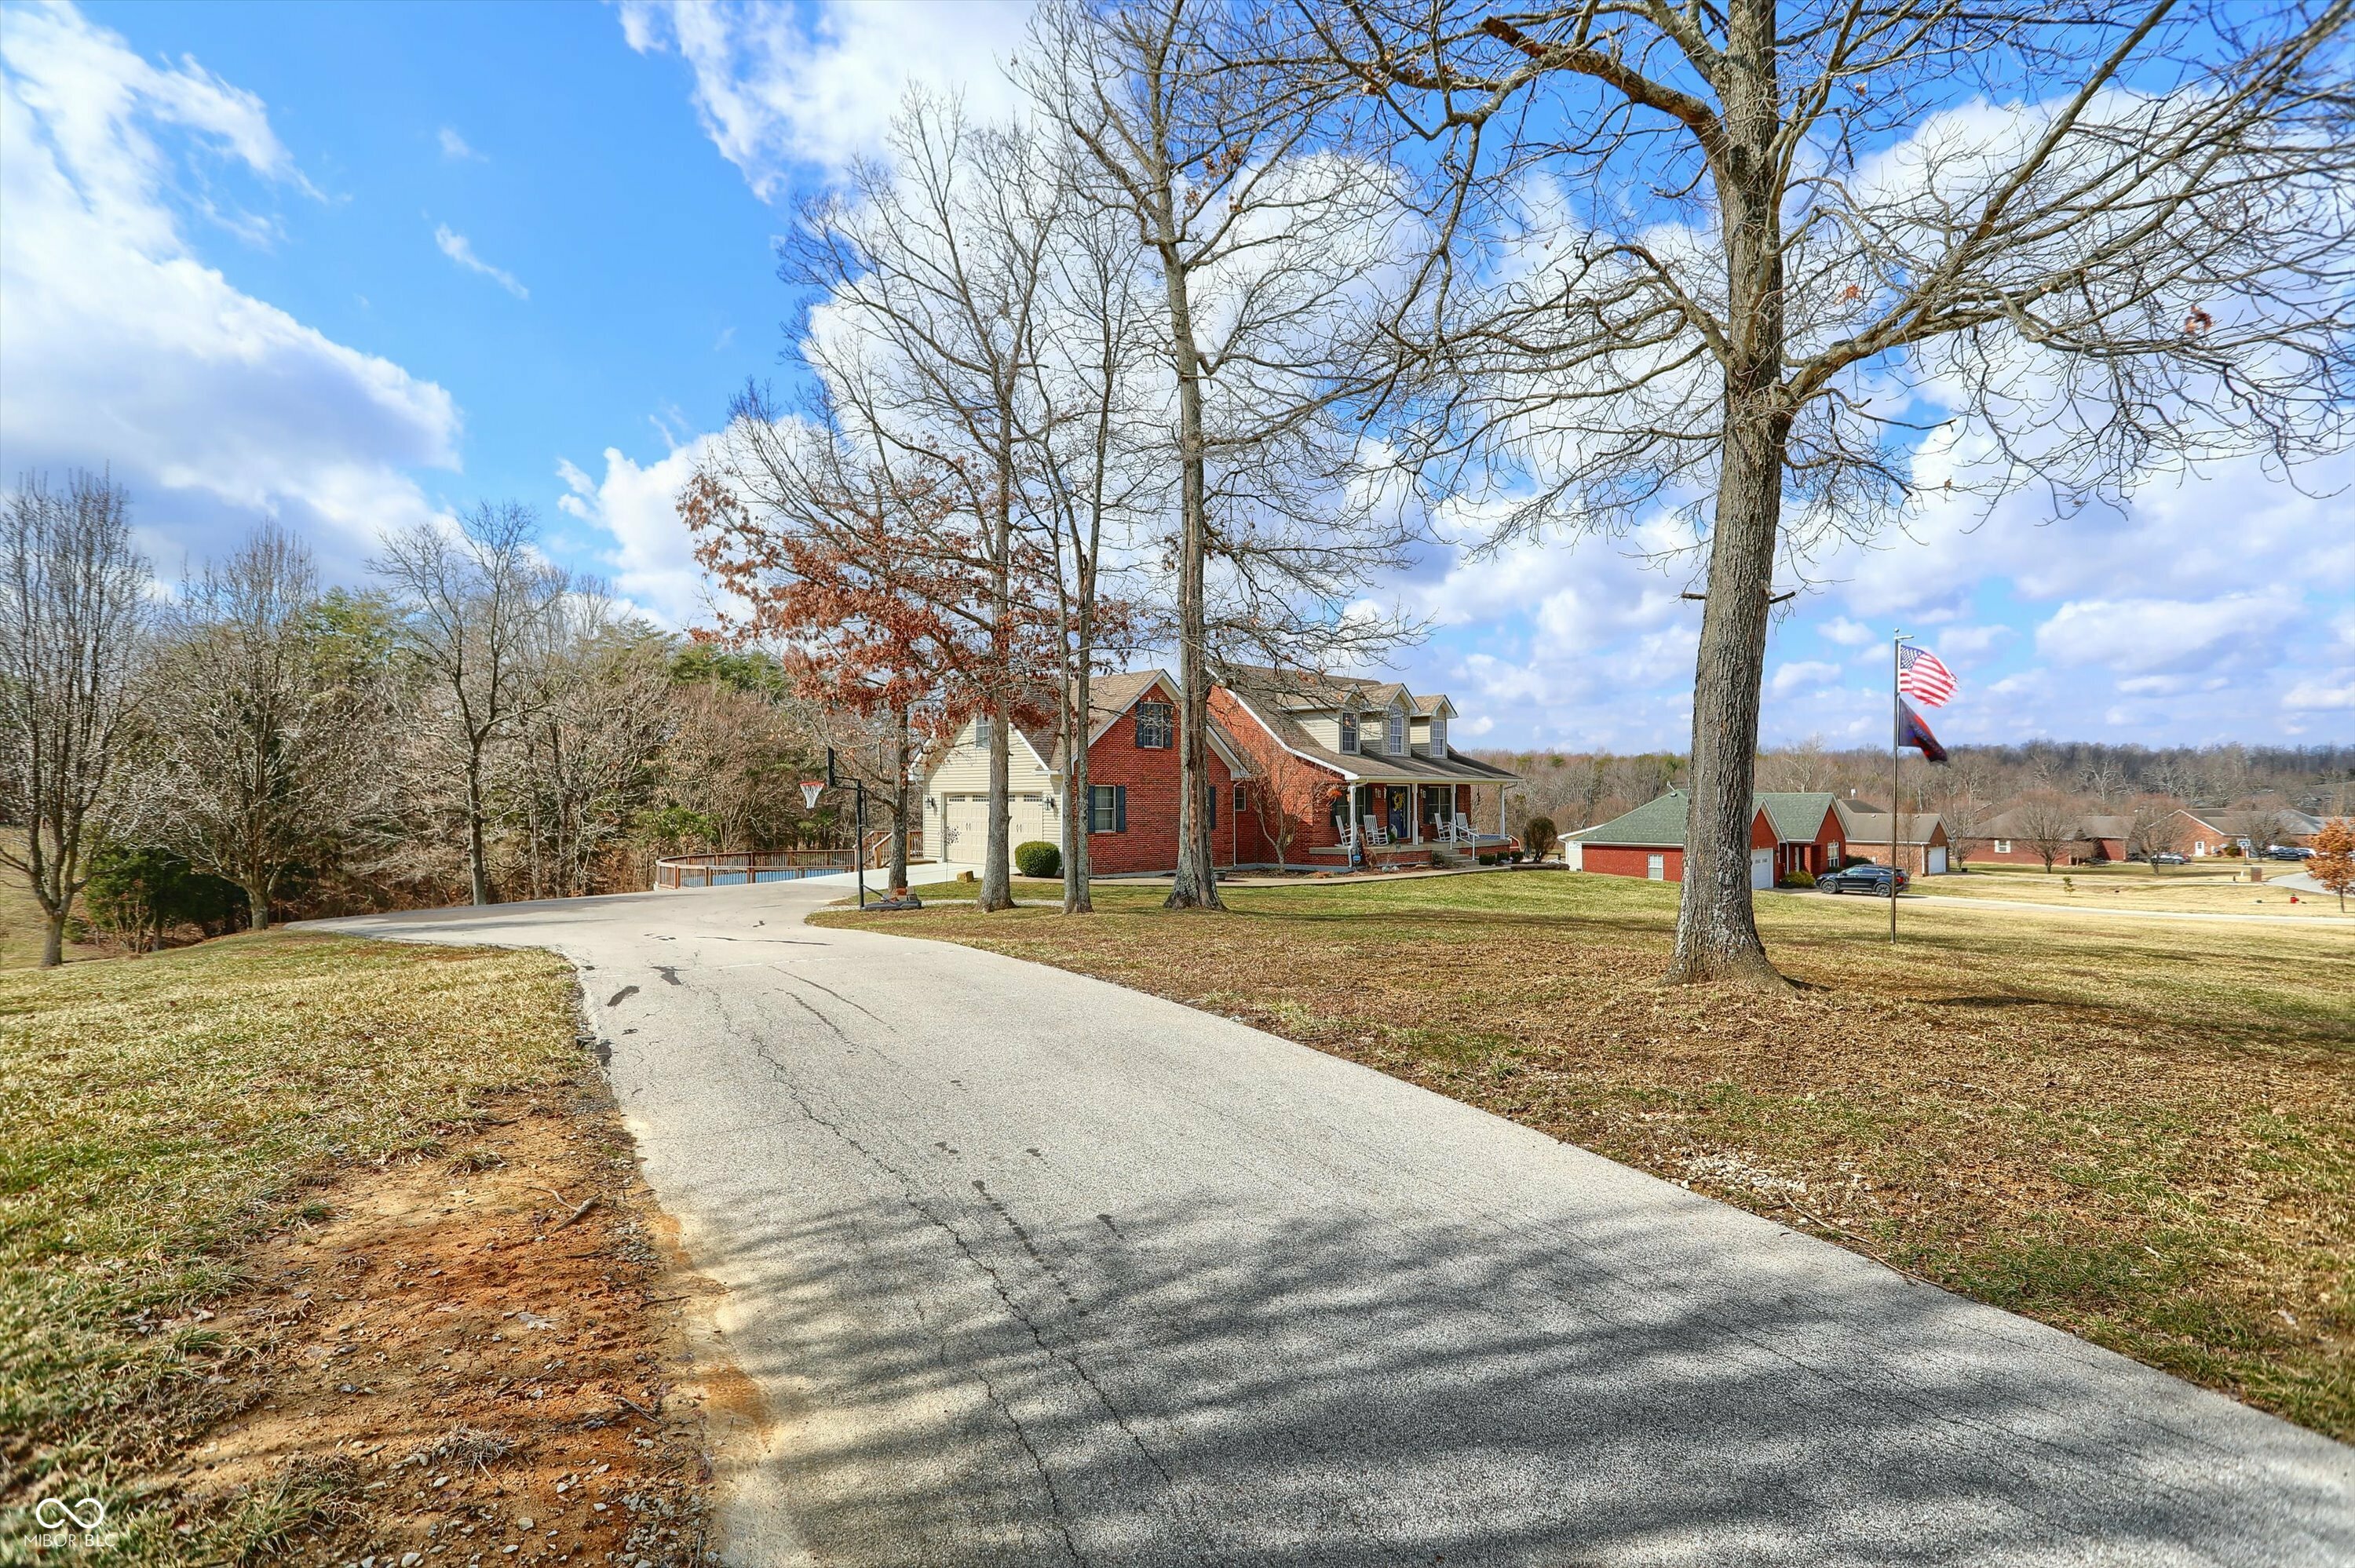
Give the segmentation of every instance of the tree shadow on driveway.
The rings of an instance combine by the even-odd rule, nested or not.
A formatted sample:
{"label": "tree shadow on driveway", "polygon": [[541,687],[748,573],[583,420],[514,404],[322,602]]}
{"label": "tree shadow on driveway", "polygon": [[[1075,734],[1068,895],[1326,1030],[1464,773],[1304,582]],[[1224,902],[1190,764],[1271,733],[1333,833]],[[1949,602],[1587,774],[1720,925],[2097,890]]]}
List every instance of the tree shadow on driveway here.
{"label": "tree shadow on driveway", "polygon": [[2355,1552],[2351,1451],[2034,1325],[1847,1258],[1828,1275],[1809,1266],[1818,1244],[1791,1234],[1791,1289],[1769,1296],[1712,1281],[1704,1257],[1663,1265],[1642,1213],[1568,1234],[1499,1235],[1493,1225],[1421,1231],[1344,1213],[1238,1245],[1240,1203],[1046,1223],[976,1182],[970,1202],[935,1190],[778,1223],[762,1204],[722,1214],[710,1274],[767,1282],[730,1298],[729,1343],[742,1370],[783,1399],[762,1457],[814,1558],[822,1563],[1379,1564],[2339,1563]]}

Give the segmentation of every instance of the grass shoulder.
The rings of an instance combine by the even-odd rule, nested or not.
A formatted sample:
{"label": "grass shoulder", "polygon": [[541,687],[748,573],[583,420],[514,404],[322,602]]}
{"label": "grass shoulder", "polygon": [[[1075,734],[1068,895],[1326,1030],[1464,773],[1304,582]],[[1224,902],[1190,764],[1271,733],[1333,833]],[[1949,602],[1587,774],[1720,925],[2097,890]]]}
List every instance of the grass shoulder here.
{"label": "grass shoulder", "polygon": [[2032,1316],[2340,1437],[2355,1436],[2355,930],[2077,918],[1912,904],[1893,948],[1879,903],[1806,898],[1761,900],[1760,925],[1795,991],[1784,998],[1660,986],[1676,916],[1674,885],[1560,874],[1226,891],[1231,918],[1167,918],[1160,890],[1098,884],[1092,918],[1028,907],[986,916],[964,906],[878,916],[830,910],[816,919],[974,945],[1077,970],[1230,1015],[1429,1087],[1890,1262],[1960,1292]]}
{"label": "grass shoulder", "polygon": [[[626,1405],[660,1412],[647,1372],[677,1338],[643,1300],[666,1266],[625,1136],[578,1036],[571,970],[552,954],[268,934],[126,959],[0,975],[0,1316],[9,1344],[0,1361],[0,1502],[21,1531],[37,1496],[99,1497],[109,1518],[76,1560],[147,1564],[344,1559],[476,1535],[514,1542],[539,1489],[529,1562],[581,1510],[553,1493],[554,1478],[602,1467],[596,1490],[628,1478],[689,1523],[697,1509],[692,1433],[655,1414],[634,1435]],[[582,1515],[586,1541],[617,1551],[630,1525]],[[40,1547],[33,1536],[0,1537],[0,1557]]]}

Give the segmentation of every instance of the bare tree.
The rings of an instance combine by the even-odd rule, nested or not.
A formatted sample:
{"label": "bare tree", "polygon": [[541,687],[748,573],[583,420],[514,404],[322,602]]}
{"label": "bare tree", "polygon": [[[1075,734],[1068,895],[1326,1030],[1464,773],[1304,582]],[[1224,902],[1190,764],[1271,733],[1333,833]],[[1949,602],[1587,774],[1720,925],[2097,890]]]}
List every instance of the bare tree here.
{"label": "bare tree", "polygon": [[330,850],[339,830],[364,810],[386,721],[382,692],[329,655],[315,567],[306,547],[282,528],[271,524],[257,530],[232,556],[185,587],[166,628],[147,705],[158,765],[141,780],[147,835],[201,870],[243,888],[254,929],[268,929],[278,883],[291,865]]}
{"label": "bare tree", "polygon": [[2351,0],[1732,0],[1689,6],[1668,0],[1304,0],[1316,62],[1388,108],[1413,164],[1429,175],[1436,264],[1430,274],[1424,463],[1452,482],[1502,468],[1498,538],[1625,526],[1655,506],[1683,506],[1707,580],[1696,663],[1690,822],[1672,980],[1779,983],[1753,923],[1746,850],[1767,627],[1777,565],[1796,572],[1826,542],[1870,532],[1932,497],[2044,485],[2061,509],[2115,497],[2150,471],[2251,450],[2283,464],[2339,446],[2346,434],[2355,255],[2345,191],[2355,153],[2340,34]]}
{"label": "bare tree", "polygon": [[2185,815],[2185,801],[2164,793],[2147,793],[2137,796],[2127,803],[2127,851],[2129,858],[2140,858],[2151,864],[2156,874],[2159,855],[2180,853],[2189,835],[2189,823]]}
{"label": "bare tree", "polygon": [[2083,839],[2083,802],[2053,790],[2032,790],[2019,798],[2008,815],[2012,837],[2025,843],[2040,859],[2048,875],[2058,862],[2066,859]]}
{"label": "bare tree", "polygon": [[1178,477],[1174,618],[1180,693],[1178,862],[1168,906],[1219,908],[1209,818],[1209,701],[1215,652],[1297,667],[1385,646],[1401,629],[1380,619],[1336,614],[1368,573],[1396,561],[1405,541],[1357,484],[1357,440],[1333,416],[1366,376],[1361,343],[1397,218],[1381,170],[1331,153],[1332,106],[1347,94],[1302,97],[1296,77],[1231,64],[1254,49],[1240,7],[1168,0],[1122,5],[1054,0],[1039,8],[1020,76],[1035,105],[1059,120],[1093,170],[1080,196],[1135,227],[1158,274],[1161,299],[1154,354],[1168,377],[1168,433]]}
{"label": "bare tree", "polygon": [[978,904],[984,910],[1011,908],[1008,781],[1013,710],[1028,673],[1018,668],[1018,625],[1028,607],[1018,603],[1016,533],[1026,474],[1026,434],[1039,424],[1025,409],[1062,184],[1036,140],[1011,127],[970,124],[958,105],[911,91],[893,124],[890,162],[857,164],[845,189],[813,202],[783,269],[786,278],[818,291],[801,352],[823,382],[831,420],[888,468],[913,462],[954,478],[964,508],[978,524],[991,585],[988,610],[997,655],[992,694],[986,846]]}
{"label": "bare tree", "polygon": [[539,623],[560,600],[568,586],[565,577],[536,551],[537,521],[529,507],[510,502],[479,503],[464,516],[455,535],[427,523],[387,537],[376,568],[402,599],[399,643],[431,694],[426,727],[459,773],[472,901],[479,906],[493,901],[487,838],[487,758],[495,739],[506,734],[528,699],[531,665]]}
{"label": "bare tree", "polygon": [[498,783],[509,818],[520,818],[530,896],[574,896],[591,892],[598,863],[622,839],[641,806],[652,798],[660,754],[678,725],[665,666],[668,649],[665,639],[644,622],[618,619],[600,585],[585,581],[552,602],[534,622],[527,645],[527,672]]}
{"label": "bare tree", "polygon": [[[1063,759],[1062,868],[1064,913],[1092,913],[1088,738],[1093,727],[1092,678],[1110,650],[1107,632],[1126,642],[1131,607],[1106,593],[1169,493],[1154,397],[1139,387],[1138,365],[1151,355],[1153,311],[1136,225],[1100,204],[1078,200],[1069,191],[1059,205],[1058,238],[1050,254],[1039,351],[1029,362],[1029,468],[1036,479],[1025,493],[1032,513],[1053,543],[1060,703],[1056,728]],[[1056,163],[1067,185],[1082,177],[1069,147]]]}
{"label": "bare tree", "polygon": [[2262,856],[2277,841],[2281,832],[2287,802],[2280,794],[2269,792],[2250,797],[2235,804],[2224,814],[2223,828],[2241,841],[2248,855]]}
{"label": "bare tree", "polygon": [[76,470],[56,492],[41,477],[27,476],[0,510],[0,736],[7,748],[0,768],[5,821],[14,832],[0,846],[0,860],[26,875],[46,922],[41,964],[51,968],[61,962],[65,927],[89,875],[88,854],[134,714],[134,675],[144,653],[144,599],[152,569],[131,542],[127,492],[109,476]]}

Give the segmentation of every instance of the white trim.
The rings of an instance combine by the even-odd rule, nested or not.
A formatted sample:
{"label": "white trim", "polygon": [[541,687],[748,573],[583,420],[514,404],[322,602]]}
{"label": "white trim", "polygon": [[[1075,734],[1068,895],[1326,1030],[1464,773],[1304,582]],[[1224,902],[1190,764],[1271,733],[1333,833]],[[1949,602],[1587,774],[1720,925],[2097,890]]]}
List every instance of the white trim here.
{"label": "white trim", "polygon": [[1359,780],[1363,776],[1325,759],[1299,750],[1288,745],[1258,713],[1249,698],[1229,687],[1229,692],[1281,750],[1326,771],[1337,773],[1346,780]]}

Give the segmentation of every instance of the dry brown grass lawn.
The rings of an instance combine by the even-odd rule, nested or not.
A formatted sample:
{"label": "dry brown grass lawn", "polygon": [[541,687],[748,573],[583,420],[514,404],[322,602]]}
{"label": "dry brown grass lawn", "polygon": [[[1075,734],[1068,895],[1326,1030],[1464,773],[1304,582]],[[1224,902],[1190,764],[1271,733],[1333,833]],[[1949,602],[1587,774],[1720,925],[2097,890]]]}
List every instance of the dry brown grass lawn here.
{"label": "dry brown grass lawn", "polygon": [[1761,901],[1761,924],[1795,991],[1784,997],[1660,988],[1677,890],[1623,879],[1543,873],[1228,892],[1231,916],[1164,915],[1158,890],[1099,885],[1092,919],[1027,908],[985,917],[968,907],[864,917],[874,928],[972,944],[1102,977],[1257,1023],[1832,1239],[1968,1295],[2037,1318],[2339,1437],[2355,1437],[2355,930],[2164,921],[2116,921],[1912,906],[1892,951],[1881,904],[1792,896]]}
{"label": "dry brown grass lawn", "polygon": [[[433,1562],[594,1560],[696,1562],[699,1453],[663,1407],[681,1341],[648,1298],[665,1269],[649,1236],[656,1223],[593,1061],[579,1048],[570,968],[549,953],[426,947],[272,933],[126,959],[0,975],[0,1563],[61,1560],[142,1565],[351,1561],[392,1546]],[[62,1545],[41,1538],[30,1504],[48,1494],[106,1503],[105,1530]]]}
{"label": "dry brown grass lawn", "polygon": [[2248,881],[2249,862],[2208,860],[2181,867],[2153,869],[2142,864],[2062,867],[2048,874],[2038,866],[1973,866],[1966,874],[1923,879],[1916,884],[1915,892],[1935,895],[2033,902],[2080,909],[2236,913],[2355,922],[2330,895],[2281,886],[2280,880],[2305,869],[2297,863],[2262,861],[2254,863],[2265,881]]}

